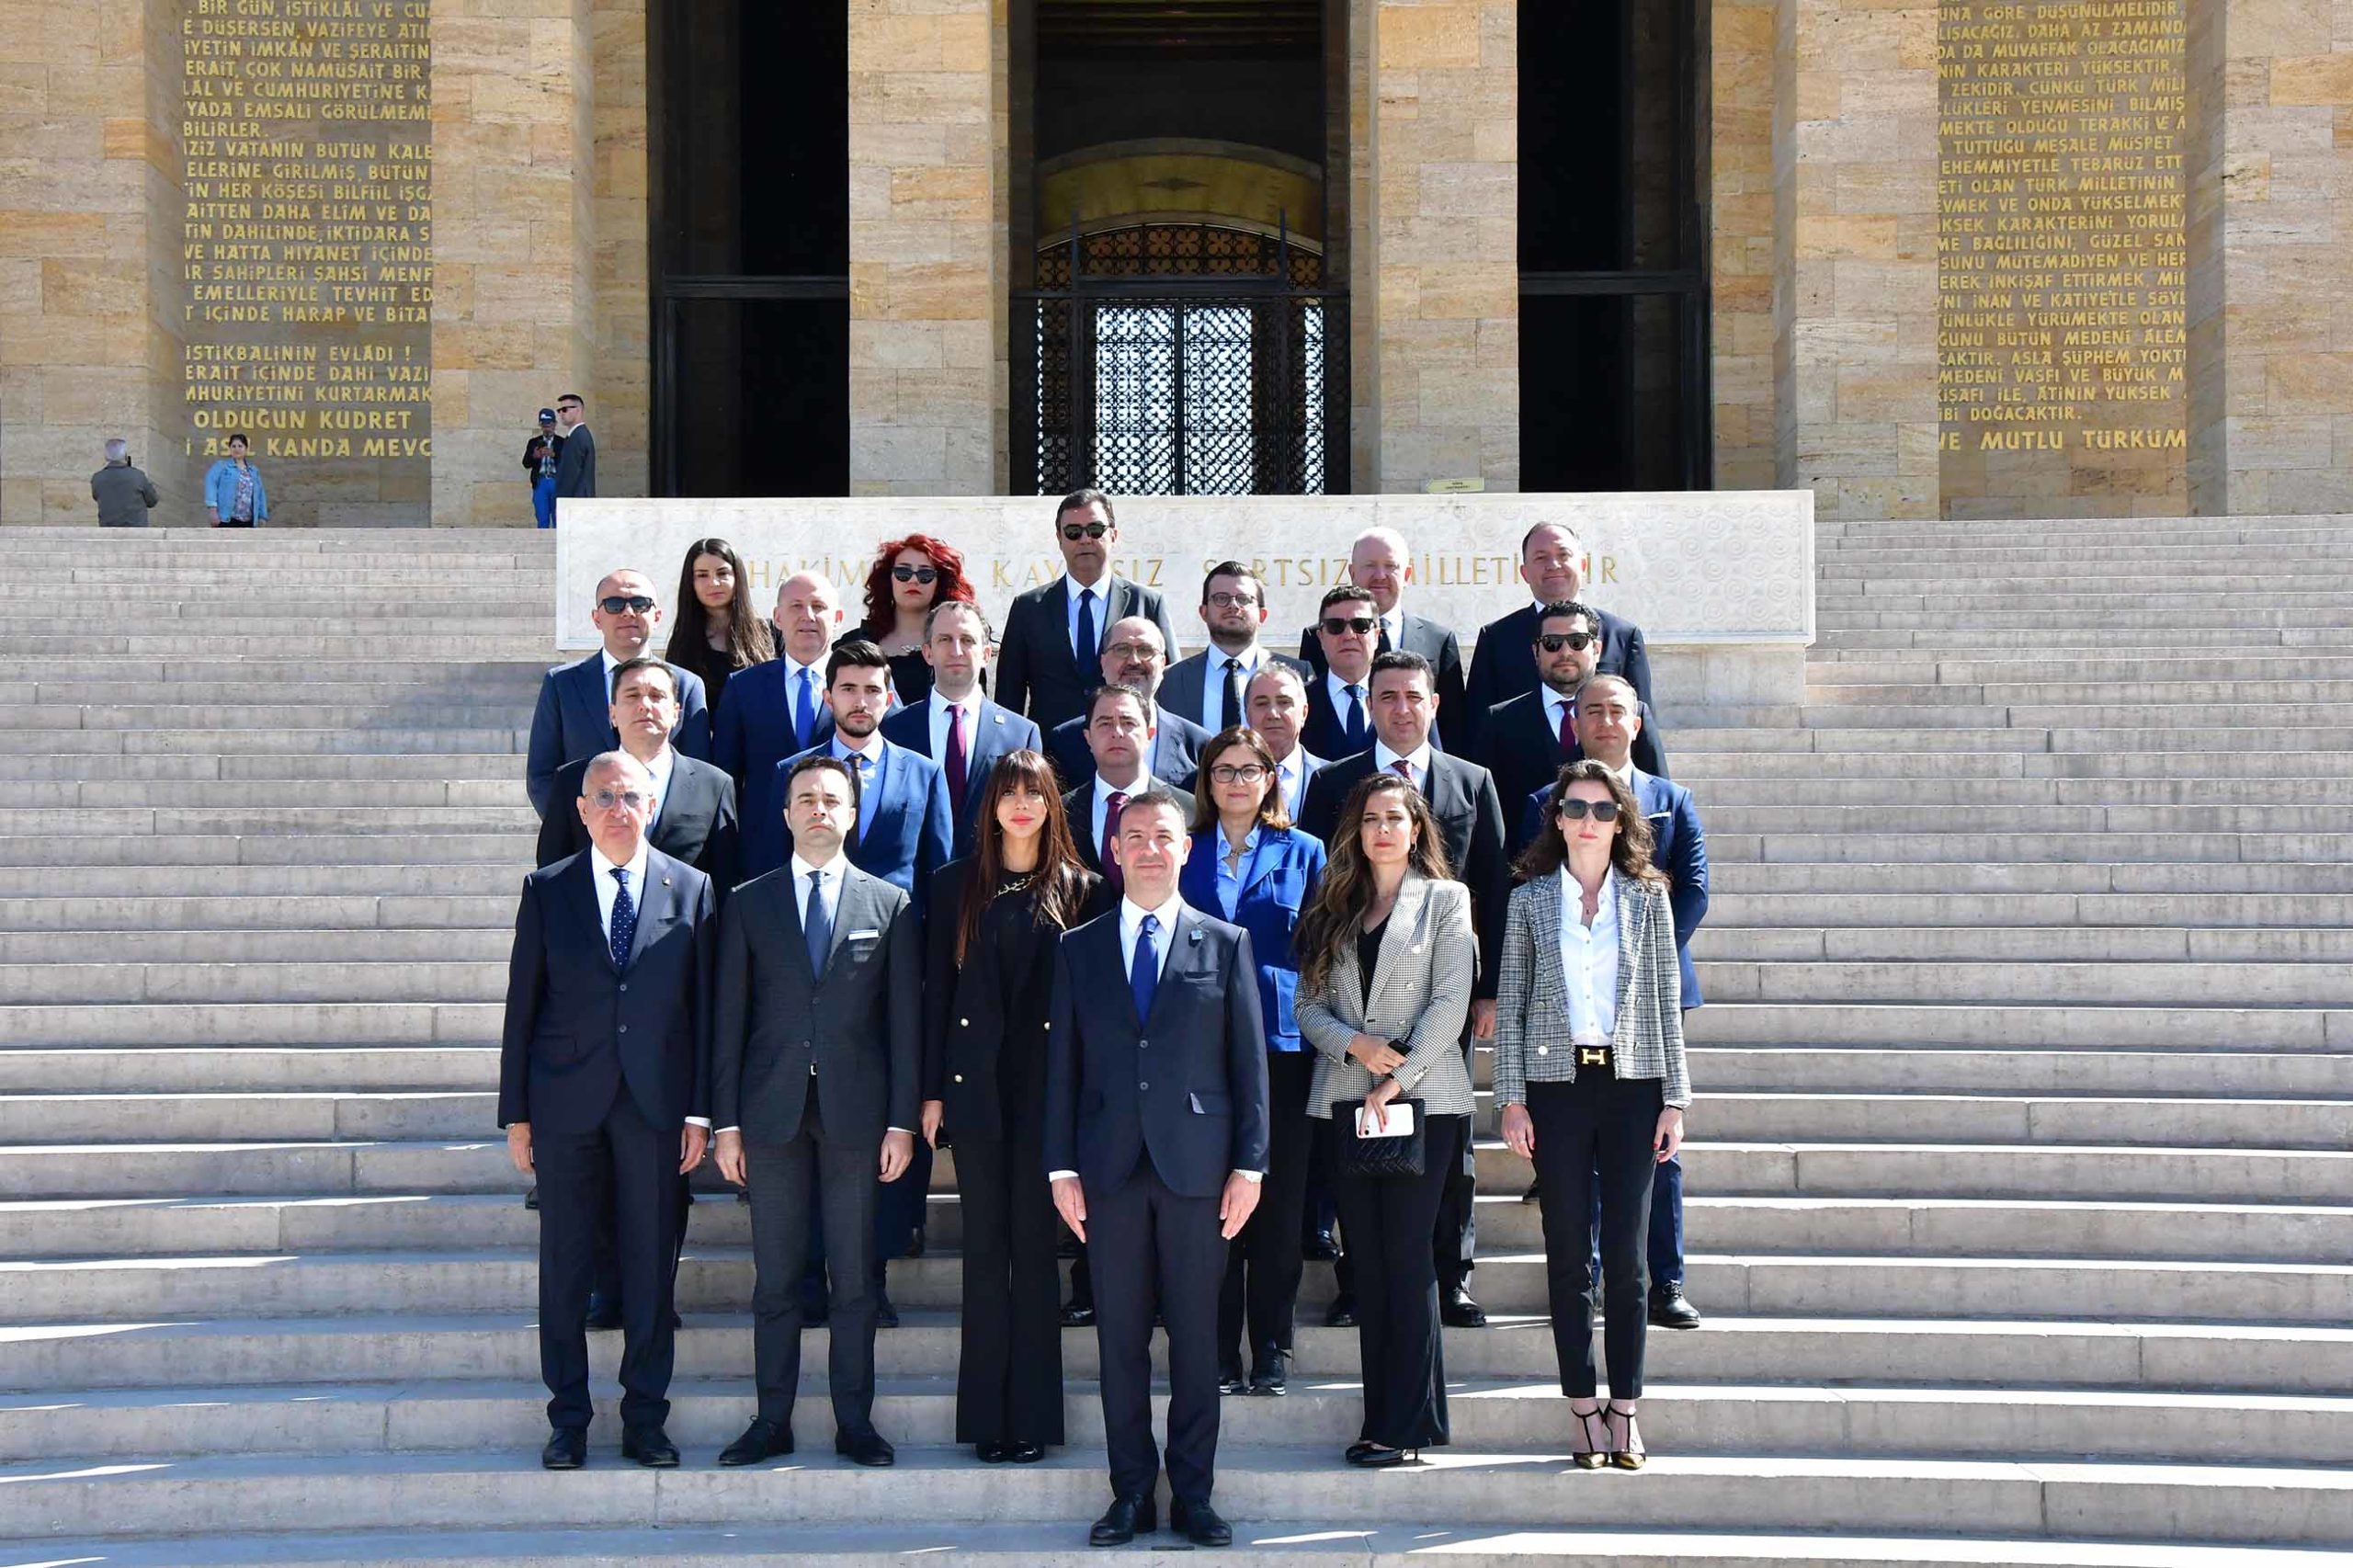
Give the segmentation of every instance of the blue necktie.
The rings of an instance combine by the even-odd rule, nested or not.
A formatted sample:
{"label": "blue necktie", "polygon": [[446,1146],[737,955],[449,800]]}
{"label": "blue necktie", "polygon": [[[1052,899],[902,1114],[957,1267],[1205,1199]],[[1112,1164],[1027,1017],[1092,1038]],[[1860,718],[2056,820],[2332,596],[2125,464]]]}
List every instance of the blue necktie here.
{"label": "blue necktie", "polygon": [[1140,1026],[1148,1019],[1158,982],[1160,967],[1153,938],[1159,925],[1155,915],[1145,915],[1141,922],[1135,945],[1131,972],[1131,985]]}
{"label": "blue necktie", "polygon": [[810,888],[804,919],[804,926],[813,973],[822,974],[830,949],[833,929],[833,919],[824,899],[824,890],[825,872],[820,870],[810,873]]}
{"label": "blue necktie", "polygon": [[1347,743],[1352,749],[1364,749],[1369,744],[1358,686],[1351,684],[1347,688],[1350,704],[1344,722]]}
{"label": "blue necktie", "polygon": [[637,923],[637,911],[629,888],[629,872],[626,868],[615,867],[610,871],[618,885],[612,911],[609,941],[611,958],[617,971],[625,971],[628,965]]}
{"label": "blue necktie", "polygon": [[1092,661],[1098,657],[1097,641],[1092,608],[1095,596],[1090,588],[1082,591],[1078,611],[1074,642],[1074,658],[1083,671],[1088,669]]}
{"label": "blue necktie", "polygon": [[799,687],[794,704],[794,717],[796,749],[806,749],[810,744],[815,722],[813,694],[813,675],[811,669],[803,668],[799,673]]}

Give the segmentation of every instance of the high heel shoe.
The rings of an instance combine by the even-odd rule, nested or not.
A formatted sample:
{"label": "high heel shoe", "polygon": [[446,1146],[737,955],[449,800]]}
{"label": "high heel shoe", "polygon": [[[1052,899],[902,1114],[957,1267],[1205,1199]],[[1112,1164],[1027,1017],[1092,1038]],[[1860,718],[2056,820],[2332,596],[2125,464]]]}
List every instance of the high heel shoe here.
{"label": "high heel shoe", "polygon": [[[1573,1460],[1578,1469],[1596,1471],[1607,1463],[1608,1428],[1601,1405],[1597,1403],[1589,1410],[1580,1412],[1573,1404],[1569,1412],[1576,1424],[1575,1447]],[[1600,1441],[1595,1441],[1594,1430],[1597,1422],[1600,1427]]]}
{"label": "high heel shoe", "polygon": [[[1605,1429],[1613,1434],[1608,1459],[1610,1465],[1622,1471],[1632,1471],[1641,1470],[1646,1462],[1647,1454],[1641,1437],[1635,1413],[1632,1409],[1621,1409],[1613,1401],[1607,1412]],[[1623,1433],[1622,1440],[1613,1435],[1621,1428]]]}

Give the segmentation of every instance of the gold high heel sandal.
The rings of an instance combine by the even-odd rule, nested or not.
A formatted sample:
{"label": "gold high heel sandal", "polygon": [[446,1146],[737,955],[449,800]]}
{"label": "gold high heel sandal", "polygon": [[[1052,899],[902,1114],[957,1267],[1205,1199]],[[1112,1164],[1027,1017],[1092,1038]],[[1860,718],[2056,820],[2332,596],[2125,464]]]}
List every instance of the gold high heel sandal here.
{"label": "gold high heel sandal", "polygon": [[[1608,1428],[1601,1405],[1597,1402],[1591,1410],[1580,1412],[1573,1404],[1570,1413],[1577,1426],[1574,1461],[1578,1469],[1597,1471],[1607,1461]],[[1593,1423],[1601,1423],[1601,1439],[1597,1443],[1593,1440]]]}
{"label": "gold high heel sandal", "polygon": [[1632,1471],[1641,1470],[1646,1462],[1646,1450],[1643,1446],[1634,1410],[1619,1408],[1614,1403],[1606,1410],[1605,1431],[1611,1430],[1612,1424],[1623,1422],[1623,1442],[1612,1443],[1608,1456],[1609,1464],[1622,1471]]}

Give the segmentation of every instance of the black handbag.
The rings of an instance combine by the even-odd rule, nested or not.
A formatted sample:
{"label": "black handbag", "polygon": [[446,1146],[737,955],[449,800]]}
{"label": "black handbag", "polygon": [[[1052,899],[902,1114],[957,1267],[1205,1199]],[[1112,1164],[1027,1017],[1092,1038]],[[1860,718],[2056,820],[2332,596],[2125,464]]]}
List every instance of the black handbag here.
{"label": "black handbag", "polygon": [[1389,1105],[1409,1107],[1415,1119],[1410,1133],[1371,1137],[1357,1135],[1358,1118],[1364,1108],[1362,1097],[1332,1101],[1336,1168],[1343,1175],[1361,1178],[1419,1176],[1424,1174],[1427,1158],[1427,1120],[1423,1102],[1415,1099],[1393,1100]]}

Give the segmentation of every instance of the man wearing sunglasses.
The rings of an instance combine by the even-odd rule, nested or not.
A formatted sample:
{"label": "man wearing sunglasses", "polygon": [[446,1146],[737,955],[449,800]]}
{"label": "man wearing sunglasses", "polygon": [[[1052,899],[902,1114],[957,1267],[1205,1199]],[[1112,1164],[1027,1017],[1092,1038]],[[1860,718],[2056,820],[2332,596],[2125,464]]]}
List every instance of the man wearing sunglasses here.
{"label": "man wearing sunglasses", "polygon": [[558,398],[555,408],[561,437],[556,451],[555,492],[560,517],[560,501],[564,498],[593,498],[597,494],[596,449],[594,439],[585,421],[585,403],[579,394],[568,392]]}
{"label": "man wearing sunglasses", "polygon": [[[1495,706],[1480,730],[1481,762],[1494,774],[1503,803],[1514,857],[1541,828],[1541,816],[1524,824],[1521,808],[1532,793],[1550,787],[1562,766],[1580,756],[1575,721],[1576,693],[1596,676],[1602,651],[1601,613],[1573,599],[1546,604],[1536,627],[1531,652],[1540,682],[1536,688]],[[1637,699],[1638,714],[1631,762],[1647,775],[1666,777],[1666,760],[1649,706]]]}
{"label": "man wearing sunglasses", "polygon": [[1318,623],[1313,630],[1321,655],[1320,673],[1307,683],[1308,708],[1300,743],[1308,752],[1329,760],[1352,756],[1370,748],[1373,737],[1369,679],[1380,627],[1373,602],[1368,591],[1343,584],[1325,592],[1319,605]]}
{"label": "man wearing sunglasses", "polygon": [[[664,617],[652,580],[642,572],[624,568],[607,574],[597,585],[591,619],[604,640],[600,652],[547,672],[538,697],[527,753],[527,790],[533,807],[544,819],[553,800],[556,773],[565,765],[616,748],[620,744],[611,718],[615,671],[627,661],[654,655],[654,636]],[[671,743],[682,755],[706,760],[710,756],[710,728],[701,676],[670,665],[680,714]]]}
{"label": "man wearing sunglasses", "polygon": [[1164,652],[1172,654],[1177,643],[1162,596],[1110,572],[1110,551],[1120,539],[1109,496],[1092,488],[1075,491],[1057,504],[1053,537],[1067,568],[1063,576],[1015,597],[1008,611],[999,659],[997,699],[1010,710],[1026,713],[1046,733],[1084,713],[1086,694],[1103,679],[1100,663],[1109,627],[1129,617],[1142,616],[1158,627]]}
{"label": "man wearing sunglasses", "polygon": [[[1447,625],[1403,611],[1401,596],[1413,578],[1410,547],[1403,535],[1389,528],[1370,528],[1353,542],[1347,570],[1347,584],[1369,594],[1377,622],[1372,654],[1396,650],[1417,653],[1431,664],[1440,710],[1455,717],[1452,727],[1462,732],[1470,710],[1465,699],[1464,671],[1457,633]],[[1309,664],[1317,681],[1328,671],[1319,623],[1302,631],[1300,656]]]}
{"label": "man wearing sunglasses", "polygon": [[[1492,708],[1538,688],[1540,679],[1531,650],[1548,604],[1577,600],[1584,585],[1586,548],[1574,530],[1563,524],[1546,522],[1532,527],[1522,539],[1519,573],[1533,596],[1532,603],[1482,628],[1467,680],[1468,710],[1459,741],[1475,755]],[[1641,629],[1631,622],[1596,609],[1600,640],[1597,671],[1621,676],[1633,685],[1641,701],[1652,700],[1650,668]]]}

